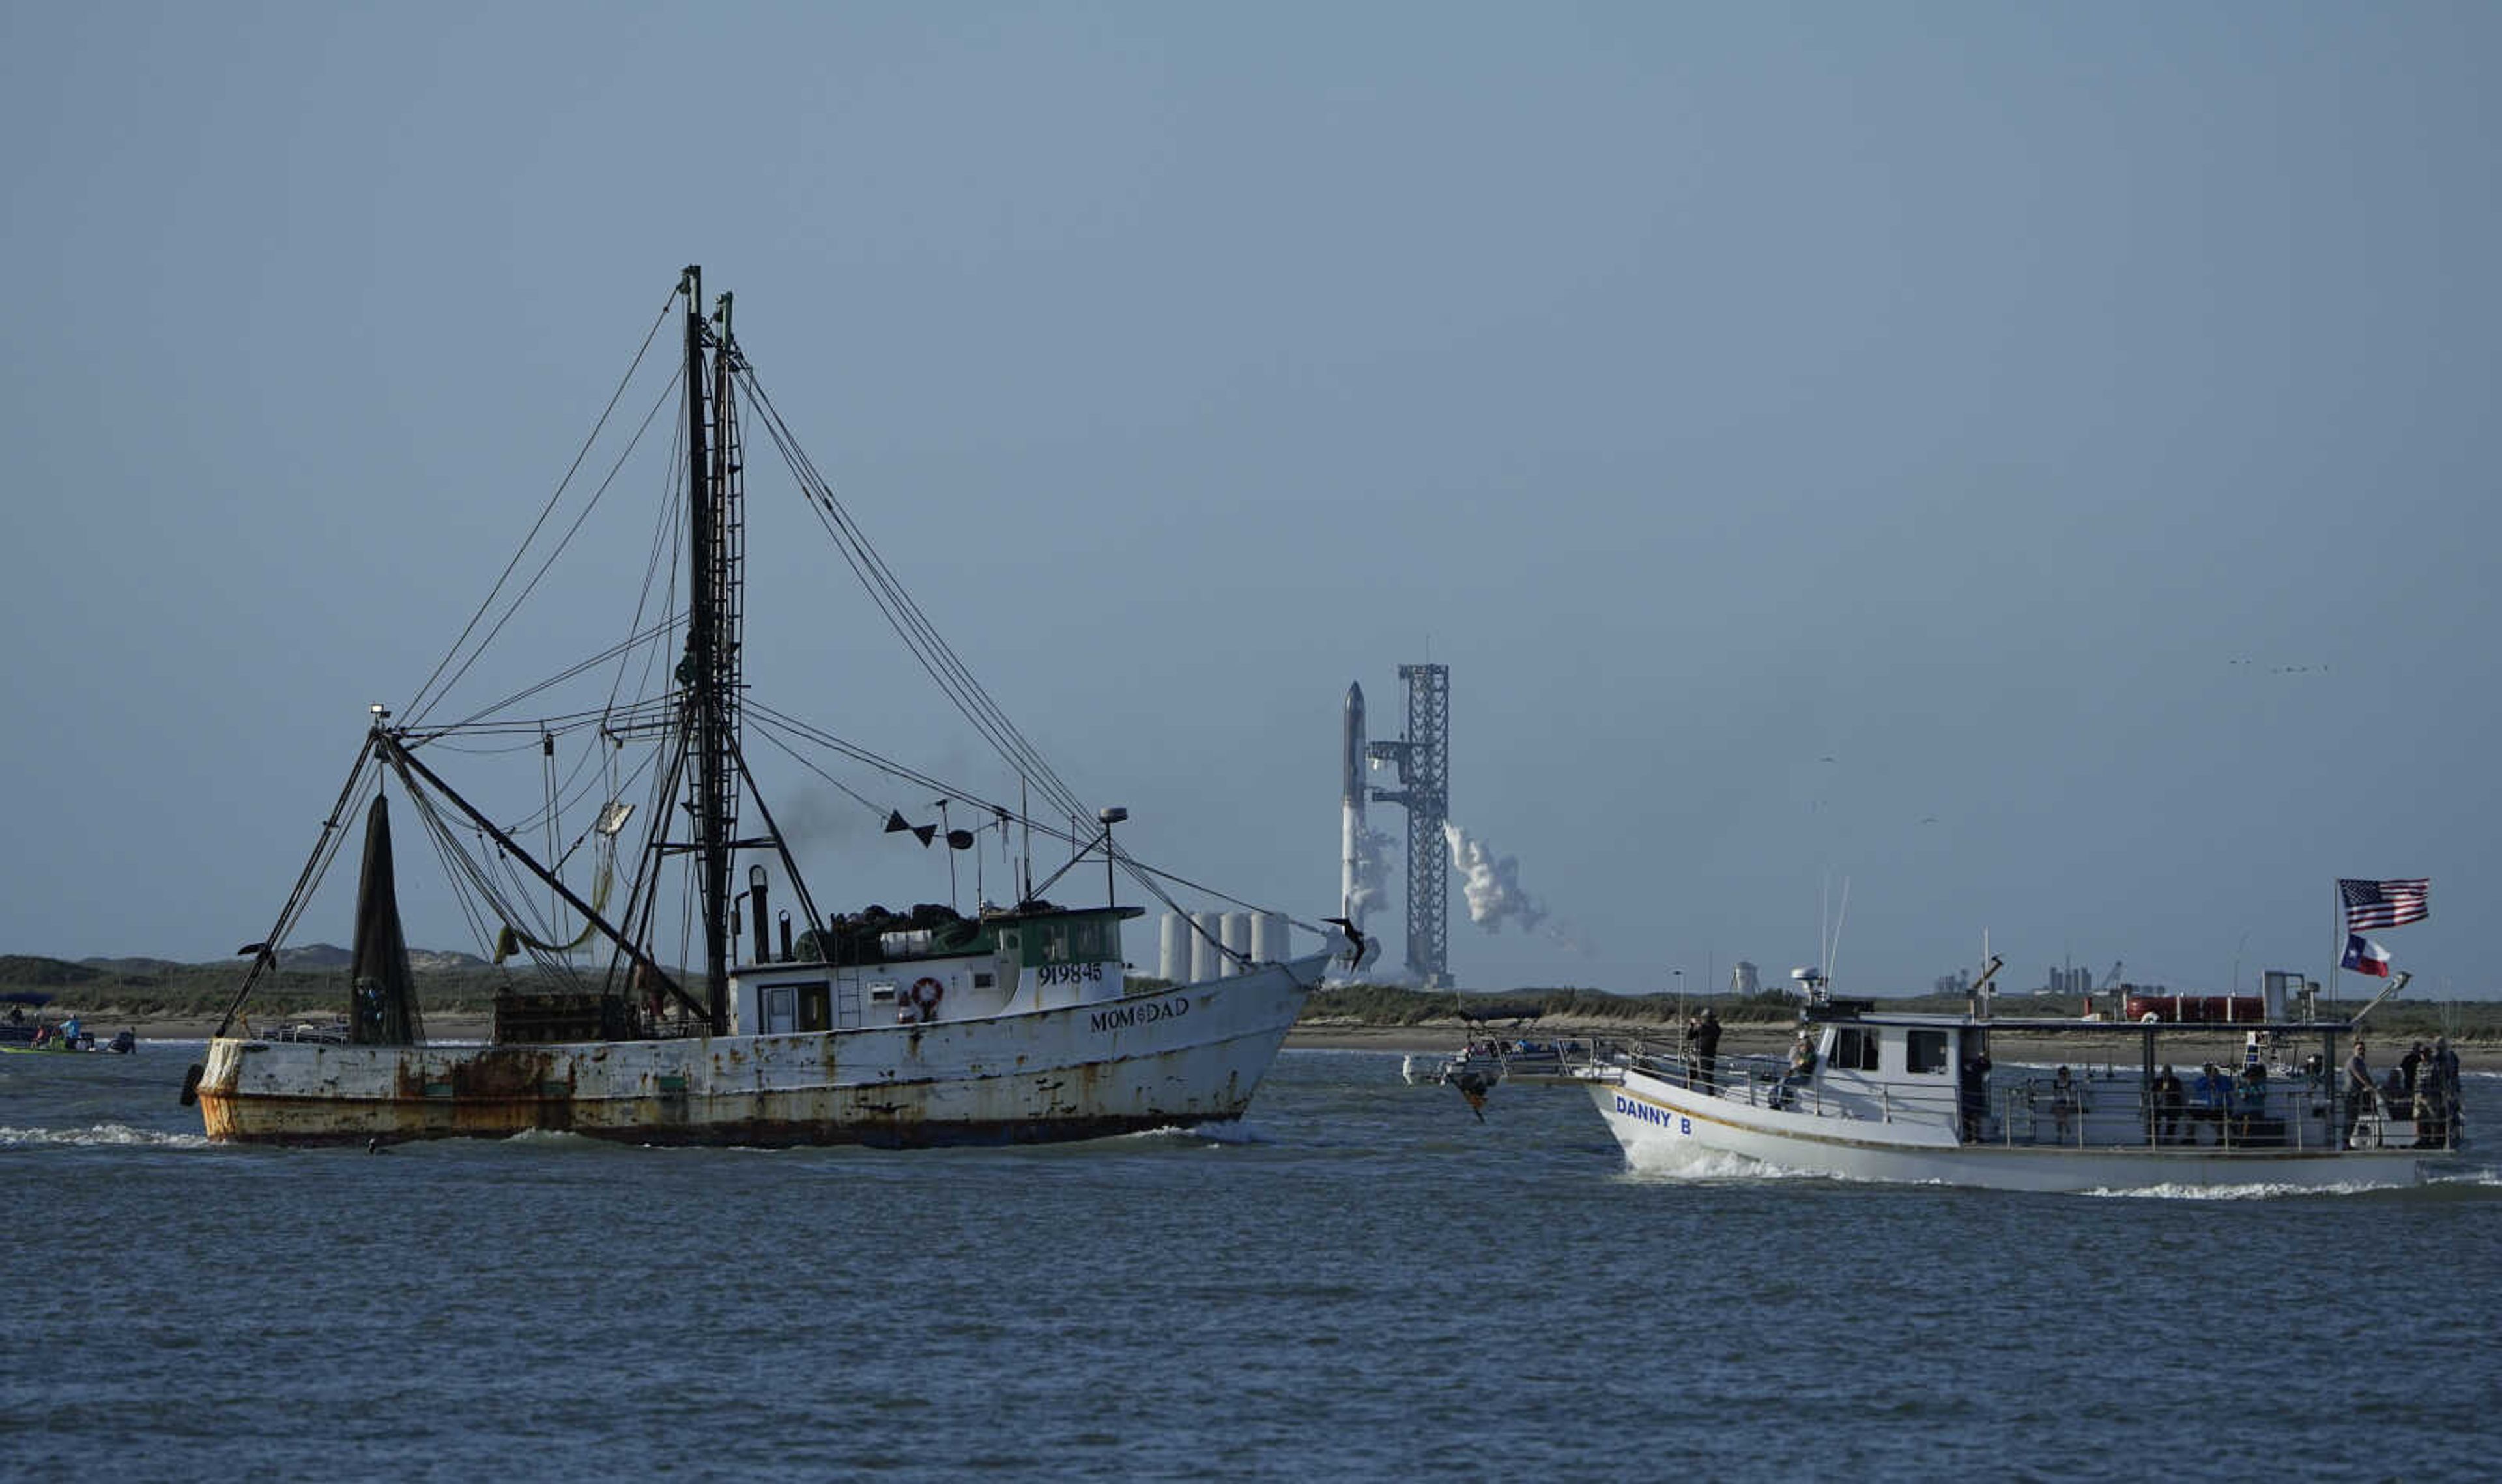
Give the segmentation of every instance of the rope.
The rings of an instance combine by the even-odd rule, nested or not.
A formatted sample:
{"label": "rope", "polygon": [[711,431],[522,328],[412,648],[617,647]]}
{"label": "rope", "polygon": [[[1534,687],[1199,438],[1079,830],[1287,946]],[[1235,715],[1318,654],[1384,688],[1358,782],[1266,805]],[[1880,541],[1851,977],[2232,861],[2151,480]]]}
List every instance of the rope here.
{"label": "rope", "polygon": [[[444,658],[414,695],[406,708],[412,719],[420,719],[432,702],[424,698],[444,670],[460,652],[471,634],[493,603],[563,496],[575,474],[595,444],[661,328],[667,321],[671,307],[675,305],[680,295],[673,288],[603,411],[567,470],[498,579]],[[465,662],[461,668],[464,673],[468,666]],[[470,663],[477,657],[473,653]]]}

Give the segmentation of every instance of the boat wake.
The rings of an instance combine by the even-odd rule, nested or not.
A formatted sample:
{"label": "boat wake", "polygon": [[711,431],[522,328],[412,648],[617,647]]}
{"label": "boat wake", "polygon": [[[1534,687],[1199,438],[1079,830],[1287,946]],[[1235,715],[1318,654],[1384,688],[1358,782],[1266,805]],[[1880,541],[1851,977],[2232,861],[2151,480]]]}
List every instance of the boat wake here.
{"label": "boat wake", "polygon": [[1139,1131],[1120,1136],[1130,1139],[1238,1146],[1266,1145],[1274,1142],[1260,1129],[1246,1120],[1205,1124],[1194,1127],[1171,1126]]}
{"label": "boat wake", "polygon": [[2405,1182],[2360,1180],[2310,1186],[2277,1182],[2254,1182],[2231,1185],[2160,1184],[2151,1186],[2094,1190],[2078,1193],[2089,1197],[2118,1198],[2207,1200],[2245,1200],[2321,1197],[2347,1197],[2378,1192],[2402,1191],[2416,1188]]}
{"label": "boat wake", "polygon": [[1629,1156],[1626,1175],[1639,1179],[1704,1180],[1821,1179],[1829,1176],[1768,1163],[1753,1158],[1689,1144],[1665,1153],[1646,1150],[1638,1157]]}
{"label": "boat wake", "polygon": [[0,1127],[0,1150],[40,1146],[76,1147],[213,1148],[205,1134],[170,1132],[107,1123],[81,1129],[55,1129]]}

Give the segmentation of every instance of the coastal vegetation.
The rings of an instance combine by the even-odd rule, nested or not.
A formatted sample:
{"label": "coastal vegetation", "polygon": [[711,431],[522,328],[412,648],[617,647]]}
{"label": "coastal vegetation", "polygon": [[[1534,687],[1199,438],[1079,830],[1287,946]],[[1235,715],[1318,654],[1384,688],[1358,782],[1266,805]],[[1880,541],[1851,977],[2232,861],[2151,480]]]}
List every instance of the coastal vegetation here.
{"label": "coastal vegetation", "polygon": [[[1752,995],[1615,995],[1588,988],[1563,987],[1465,994],[1384,984],[1357,984],[1325,989],[1311,995],[1301,1019],[1307,1026],[1352,1028],[1548,1024],[1579,1029],[1620,1028],[1626,1035],[1673,1030],[1707,1004],[1729,1025],[1772,1028],[1795,1021],[1797,998],[1777,988]],[[29,991],[53,995],[52,1011],[82,1014],[93,1024],[218,1021],[243,981],[244,962],[196,964],[151,959],[65,960],[28,955],[0,955],[0,993]],[[255,1023],[328,1018],[346,1006],[348,982],[344,952],[318,946],[292,954],[255,987],[249,1009]],[[539,975],[526,964],[497,967],[459,956],[423,955],[416,975],[422,1016],[490,1017],[498,991],[536,989]],[[2376,1009],[2367,1023],[2370,1035],[2387,1042],[2445,1035],[2468,1044],[2502,1044],[2502,1000],[2442,1001],[2405,995]],[[2083,1003],[2076,996],[2001,996],[1995,1011],[2001,1016],[2079,1016]],[[1887,1008],[1956,1013],[1967,1007],[1962,996],[1886,997]],[[2362,1003],[2358,997],[2329,1010],[2349,1015]],[[1133,980],[1133,990],[1161,983]]]}

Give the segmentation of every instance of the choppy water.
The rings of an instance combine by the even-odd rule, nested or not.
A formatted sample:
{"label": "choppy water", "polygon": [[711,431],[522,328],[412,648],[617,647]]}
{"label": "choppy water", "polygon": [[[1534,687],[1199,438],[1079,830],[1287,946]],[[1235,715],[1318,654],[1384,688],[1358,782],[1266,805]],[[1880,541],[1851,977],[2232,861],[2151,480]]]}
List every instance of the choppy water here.
{"label": "choppy water", "polygon": [[[1288,1051],[1239,1130],[1000,1151],[644,1151],[558,1136],[408,1146],[384,1155],[212,1148],[174,1095],[196,1047],[147,1045],[137,1057],[0,1057],[0,1191],[7,1198],[14,1296],[0,1312],[0,1475],[15,1479],[801,1477],[1651,1478],[2204,1476],[2470,1478],[2494,1472],[2502,1353],[2490,1337],[2502,1287],[2502,1179],[2488,1166],[2415,1191],[2182,1199],[2010,1195],[1741,1175],[1632,1175],[1580,1092],[1499,1088],[1480,1125],[1450,1091],[1403,1087],[1392,1055]],[[2502,1082],[2470,1077],[2470,1129],[2502,1134]]]}

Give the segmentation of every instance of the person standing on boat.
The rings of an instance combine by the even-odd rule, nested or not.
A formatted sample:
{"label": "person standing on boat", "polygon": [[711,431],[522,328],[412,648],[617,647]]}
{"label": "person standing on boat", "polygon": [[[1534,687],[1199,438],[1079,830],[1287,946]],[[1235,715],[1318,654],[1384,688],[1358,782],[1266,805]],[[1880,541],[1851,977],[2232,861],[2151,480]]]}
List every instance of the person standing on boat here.
{"label": "person standing on boat", "polygon": [[2458,1097],[2458,1062],[2454,1051],[2445,1035],[2438,1036],[2419,1068],[2417,1100],[2418,1142],[2427,1147],[2453,1146],[2457,1138]]}
{"label": "person standing on boat", "polygon": [[2246,1143],[2261,1143],[2268,1100],[2268,1085],[2264,1063],[2253,1062],[2245,1066],[2234,1091],[2239,1114],[2239,1137]]}
{"label": "person standing on boat", "polygon": [[1790,1056],[1788,1071],[1775,1089],[1775,1107],[1787,1107],[1795,1100],[1794,1089],[1810,1080],[1816,1062],[1816,1054],[1808,1030],[1802,1028],[1797,1033]]}
{"label": "person standing on boat", "polygon": [[1987,1079],[1992,1064],[1985,1049],[1977,1048],[1963,1061],[1959,1082],[1959,1097],[1963,1140],[1977,1143],[1981,1138],[1988,1101]]}
{"label": "person standing on boat", "polygon": [[1694,1035],[1696,1081],[1694,1085],[1707,1094],[1716,1090],[1716,1060],[1722,1029],[1714,1009],[1707,1006],[1702,1012]]}
{"label": "person standing on boat", "polygon": [[2078,1089],[2068,1066],[2061,1065],[2056,1068],[2051,1092],[2057,1140],[2063,1145],[2069,1143],[2076,1127],[2079,1104]]}
{"label": "person standing on boat", "polygon": [[2211,1124],[2215,1125],[2215,1142],[2219,1145],[2225,1142],[2224,1123],[2229,1097],[2229,1079],[2225,1078],[2215,1062],[2207,1062],[2192,1085],[2190,1117],[2191,1127],[2190,1142],[2197,1143],[2196,1125]]}
{"label": "person standing on boat", "polygon": [[2154,1117],[2154,1125],[2150,1130],[2158,1143],[2167,1145],[2178,1143],[2178,1133],[2185,1099],[2184,1090],[2172,1065],[2167,1063],[2162,1068],[2152,1087]]}
{"label": "person standing on boat", "polygon": [[2365,1043],[2358,1038],[2346,1066],[2348,1106],[2345,1146],[2352,1148],[2354,1132],[2365,1114],[2373,1107],[2378,1089],[2368,1066]]}

